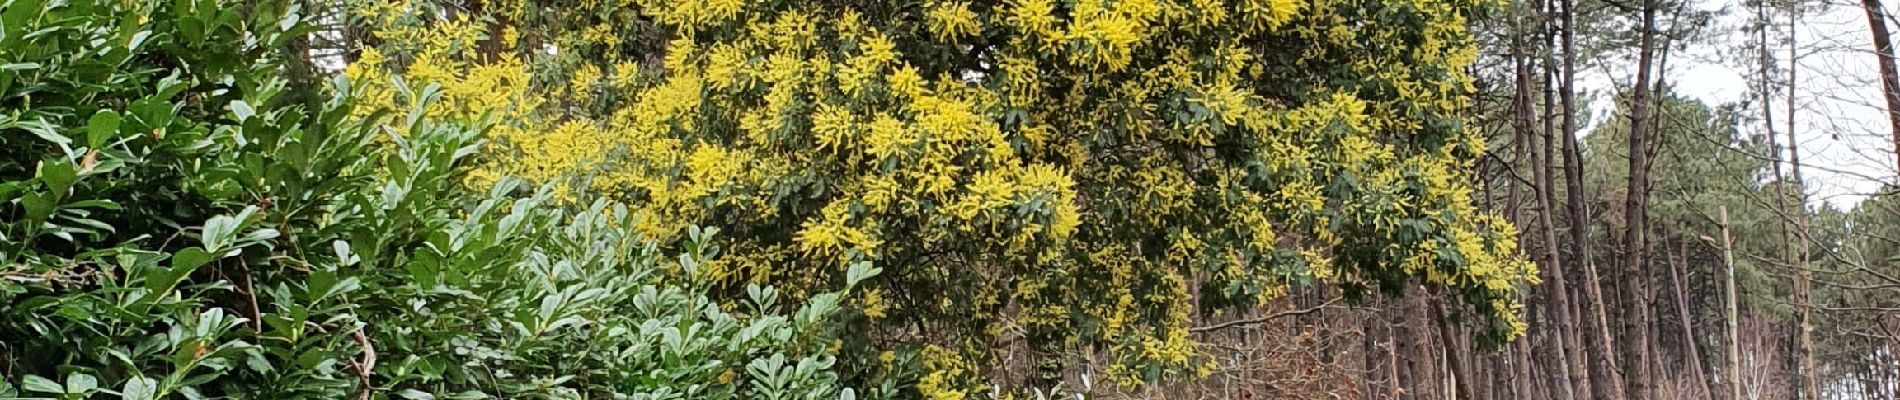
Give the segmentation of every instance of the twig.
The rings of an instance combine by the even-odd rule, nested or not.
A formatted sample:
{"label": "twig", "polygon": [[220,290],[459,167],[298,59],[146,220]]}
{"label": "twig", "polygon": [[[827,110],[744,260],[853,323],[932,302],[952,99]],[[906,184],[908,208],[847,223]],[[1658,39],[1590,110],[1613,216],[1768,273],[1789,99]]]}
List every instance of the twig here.
{"label": "twig", "polygon": [[363,329],[358,329],[352,333],[356,342],[363,350],[363,355],[360,361],[352,361],[356,370],[359,384],[357,400],[370,400],[372,388],[370,378],[371,371],[375,365],[377,356],[373,346],[363,332]]}
{"label": "twig", "polygon": [[1230,321],[1208,326],[1189,328],[1190,332],[1197,333],[1217,330],[1242,325],[1250,325],[1268,322],[1278,318],[1290,316],[1304,315],[1313,313],[1330,306],[1339,301],[1339,298],[1335,297],[1322,304],[1308,308],[1303,309],[1283,311],[1256,318]]}
{"label": "twig", "polygon": [[254,334],[263,335],[262,329],[261,312],[255,292],[253,281],[251,276],[252,272],[248,266],[248,262],[241,257],[239,259],[241,276],[244,287],[243,293],[247,297],[252,325],[254,330]]}

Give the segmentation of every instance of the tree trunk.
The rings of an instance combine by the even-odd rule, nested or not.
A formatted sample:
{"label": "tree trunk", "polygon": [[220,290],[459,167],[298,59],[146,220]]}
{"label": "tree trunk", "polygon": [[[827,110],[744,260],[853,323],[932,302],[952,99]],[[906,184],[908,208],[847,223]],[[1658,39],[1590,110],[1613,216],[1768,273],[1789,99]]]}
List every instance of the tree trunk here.
{"label": "tree trunk", "polygon": [[1796,344],[1796,358],[1800,365],[1802,392],[1806,399],[1819,400],[1817,373],[1813,355],[1812,327],[1810,317],[1812,305],[1810,297],[1811,287],[1811,270],[1809,266],[1810,238],[1809,212],[1806,207],[1805,184],[1802,176],[1798,142],[1795,133],[1795,121],[1798,62],[1796,36],[1801,7],[1796,3],[1791,12],[1789,38],[1789,79],[1787,103],[1787,133],[1790,165],[1797,202],[1797,240],[1795,266],[1796,270],[1793,294],[1798,324]]}
{"label": "tree trunk", "polygon": [[[1554,52],[1546,52],[1544,58],[1543,129],[1533,143],[1541,144],[1541,150],[1534,149],[1539,176],[1537,186],[1540,222],[1543,227],[1546,254],[1558,305],[1551,313],[1561,321],[1558,327],[1562,334],[1560,338],[1564,352],[1562,361],[1569,373],[1564,389],[1574,391],[1575,398],[1591,399],[1596,397],[1589,383],[1593,377],[1588,367],[1583,336],[1576,325],[1581,313],[1568,284],[1567,264],[1561,261],[1558,229],[1555,224],[1557,209],[1555,174],[1556,157],[1555,144],[1558,135],[1553,126],[1557,64]],[[1545,49],[1554,49],[1556,38],[1554,19],[1556,0],[1547,0],[1542,14],[1545,27],[1542,31]],[[1570,82],[1565,81],[1565,87],[1568,91]]]}
{"label": "tree trunk", "polygon": [[1729,337],[1728,346],[1728,380],[1730,400],[1741,400],[1740,365],[1739,356],[1740,352],[1738,322],[1737,297],[1735,281],[1735,269],[1733,251],[1733,241],[1730,232],[1727,206],[1723,204],[1720,208],[1720,216],[1723,250],[1723,258],[1726,270],[1726,303],[1727,325]]}
{"label": "tree trunk", "polygon": [[[1642,296],[1647,292],[1648,280],[1646,249],[1648,142],[1651,115],[1651,91],[1649,86],[1656,53],[1656,0],[1644,0],[1641,11],[1640,46],[1638,72],[1631,103],[1627,191],[1625,201],[1626,230],[1622,268],[1631,295]],[[1629,396],[1638,399],[1654,398],[1651,392],[1649,327],[1651,318],[1648,305],[1638,302],[1628,305],[1630,316],[1623,322],[1629,342],[1624,349],[1631,354],[1627,364]]]}
{"label": "tree trunk", "polygon": [[1570,224],[1573,265],[1582,265],[1585,273],[1583,285],[1585,299],[1580,302],[1591,337],[1590,346],[1593,357],[1589,357],[1593,389],[1598,398],[1617,400],[1624,398],[1614,361],[1615,347],[1611,342],[1600,281],[1595,265],[1590,259],[1587,242],[1589,238],[1586,204],[1583,198],[1582,162],[1579,144],[1575,134],[1577,130],[1576,114],[1578,110],[1574,83],[1576,78],[1575,15],[1576,0],[1562,0],[1562,26],[1563,80],[1562,100],[1564,112],[1562,132],[1567,194]]}
{"label": "tree trunk", "polygon": [[[1407,381],[1406,377],[1409,370],[1401,369],[1400,356],[1400,348],[1398,344],[1400,340],[1399,332],[1394,329],[1394,323],[1389,319],[1385,319],[1386,325],[1385,329],[1386,335],[1385,347],[1387,355],[1387,364],[1391,373],[1388,381],[1390,398],[1396,399],[1401,398],[1405,392],[1404,385]],[[1390,302],[1387,302],[1387,310],[1391,309]]]}
{"label": "tree trunk", "polygon": [[1445,396],[1445,398],[1479,398],[1478,393],[1474,391],[1471,382],[1473,375],[1469,365],[1461,355],[1456,341],[1458,336],[1453,332],[1454,327],[1447,312],[1442,298],[1436,293],[1420,293],[1430,296],[1429,303],[1432,309],[1433,319],[1432,324],[1437,326],[1438,340],[1440,345],[1433,349],[1443,352],[1453,389],[1453,396]]}
{"label": "tree trunk", "polygon": [[[1660,35],[1650,47],[1655,60],[1653,66],[1649,66],[1653,76],[1644,129],[1646,139],[1656,140],[1658,144],[1646,146],[1643,156],[1642,173],[1645,182],[1641,187],[1641,198],[1644,202],[1641,218],[1643,236],[1637,237],[1645,262],[1638,266],[1645,271],[1650,271],[1648,233],[1647,202],[1649,191],[1648,175],[1662,147],[1659,126],[1667,114],[1663,99],[1667,97],[1667,67],[1670,57],[1674,35],[1663,32],[1673,32],[1681,16],[1682,4],[1678,5],[1671,14],[1667,29],[1653,26],[1646,30],[1651,37]],[[1663,371],[1665,358],[1661,348],[1661,338],[1664,333],[1654,305],[1658,304],[1658,290],[1653,281],[1653,274],[1647,273],[1639,275],[1638,284],[1641,300],[1633,304],[1643,324],[1649,362],[1644,366],[1651,379],[1650,391],[1657,391],[1657,385],[1675,382],[1674,377],[1658,377],[1656,373]],[[1661,250],[1666,264],[1670,257],[1665,243]],[[1657,379],[1671,379],[1666,382]]]}
{"label": "tree trunk", "polygon": [[1424,291],[1420,290],[1412,296],[1406,296],[1402,301],[1406,310],[1403,336],[1395,340],[1402,340],[1404,344],[1404,354],[1408,371],[1407,392],[1412,398],[1427,399],[1443,398],[1439,389],[1441,382],[1438,373],[1438,364],[1443,355],[1436,351],[1432,338],[1435,334],[1432,328],[1435,319],[1427,312],[1429,308]]}
{"label": "tree trunk", "polygon": [[1896,171],[1900,171],[1900,73],[1896,73],[1895,58],[1883,6],[1879,0],[1862,0],[1861,5],[1866,14],[1872,35],[1872,42],[1878,59],[1880,76],[1896,157]]}
{"label": "tree trunk", "polygon": [[479,60],[486,63],[497,62],[502,54],[513,51],[507,47],[504,36],[509,23],[507,16],[492,7],[498,5],[491,1],[483,0],[471,2],[468,7],[474,18],[488,17],[484,29],[484,37],[475,42],[475,50]]}
{"label": "tree trunk", "polygon": [[1671,263],[1670,273],[1679,318],[1681,322],[1681,329],[1685,362],[1689,364],[1691,377],[1696,383],[1695,387],[1700,388],[1705,397],[1712,397],[1714,393],[1703,370],[1702,363],[1703,358],[1694,333],[1694,325],[1687,298],[1688,292],[1684,281],[1686,273],[1682,272],[1683,265],[1688,262],[1685,242],[1682,249],[1678,254],[1678,263]]}
{"label": "tree trunk", "polygon": [[1571,384],[1588,382],[1588,373],[1573,361],[1581,361],[1581,356],[1571,357],[1576,351],[1575,329],[1571,324],[1569,309],[1568,291],[1556,248],[1558,244],[1551,216],[1551,181],[1547,157],[1549,145],[1539,147],[1532,121],[1534,117],[1531,94],[1531,67],[1522,52],[1524,46],[1521,38],[1513,42],[1513,55],[1517,76],[1513,105],[1516,116],[1513,128],[1532,150],[1521,153],[1531,156],[1528,168],[1532,170],[1536,184],[1533,189],[1538,212],[1536,213],[1544,251],[1539,255],[1543,264],[1544,281],[1550,288],[1546,293],[1548,301],[1545,312],[1555,329],[1548,332],[1555,340],[1553,365],[1558,373],[1550,375],[1557,399],[1588,398],[1588,394],[1578,394]]}
{"label": "tree trunk", "polygon": [[[309,109],[316,109],[323,98],[321,85],[324,80],[319,76],[311,50],[311,33],[302,33],[290,38],[280,49],[284,64],[284,73],[288,92],[287,101],[305,106]],[[305,10],[312,10],[311,5],[303,0],[290,3],[303,6]]]}
{"label": "tree trunk", "polygon": [[[1789,216],[1787,187],[1789,183],[1782,167],[1783,152],[1772,116],[1774,108],[1772,98],[1774,91],[1770,66],[1771,54],[1768,31],[1772,25],[1767,12],[1768,4],[1764,1],[1757,3],[1758,41],[1760,92],[1764,122],[1764,130],[1769,141],[1774,179],[1773,194],[1777,215]],[[1780,243],[1793,243],[1790,234],[1790,223],[1787,218],[1776,218]],[[1776,247],[1786,265],[1793,265],[1794,256],[1788,245]],[[1793,130],[1793,104],[1791,98],[1789,102],[1788,129]],[[1789,39],[1790,43],[1790,55],[1794,54],[1792,34]],[[1799,394],[1789,393],[1795,396]]]}
{"label": "tree trunk", "polygon": [[1531,367],[1530,345],[1528,340],[1520,340],[1515,343],[1516,350],[1513,382],[1516,382],[1512,385],[1514,389],[1513,398],[1536,398],[1534,390],[1533,374]]}

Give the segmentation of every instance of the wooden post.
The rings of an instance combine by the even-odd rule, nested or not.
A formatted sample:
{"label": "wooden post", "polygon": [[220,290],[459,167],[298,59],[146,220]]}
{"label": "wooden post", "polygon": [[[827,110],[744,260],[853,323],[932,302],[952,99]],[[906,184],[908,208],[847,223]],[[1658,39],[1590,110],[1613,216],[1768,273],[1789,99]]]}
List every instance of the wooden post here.
{"label": "wooden post", "polygon": [[1722,205],[1719,210],[1720,214],[1723,245],[1723,257],[1727,272],[1726,283],[1726,304],[1727,324],[1729,337],[1728,366],[1727,371],[1730,400],[1741,400],[1740,371],[1739,355],[1740,347],[1739,342],[1737,292],[1735,281],[1735,267],[1732,249],[1733,244],[1729,226],[1730,225],[1726,205]]}

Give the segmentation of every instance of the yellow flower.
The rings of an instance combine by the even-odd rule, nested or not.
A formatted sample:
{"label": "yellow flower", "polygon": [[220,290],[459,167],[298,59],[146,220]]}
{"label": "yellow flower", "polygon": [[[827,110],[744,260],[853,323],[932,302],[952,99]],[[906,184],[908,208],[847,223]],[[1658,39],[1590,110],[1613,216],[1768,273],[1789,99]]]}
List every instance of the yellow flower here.
{"label": "yellow flower", "polygon": [[880,65],[891,62],[897,58],[894,48],[895,44],[888,38],[882,35],[873,35],[866,39],[864,47],[863,57],[871,64],[876,65]]}
{"label": "yellow flower", "polygon": [[864,315],[868,318],[874,321],[884,318],[886,310],[886,305],[880,289],[875,288],[866,292],[863,296],[860,306]]}
{"label": "yellow flower", "polygon": [[905,65],[896,69],[889,78],[889,84],[893,92],[908,97],[915,98],[923,95],[927,93],[927,89],[924,84],[924,80],[915,68],[909,65]]}
{"label": "yellow flower", "polygon": [[745,89],[742,85],[750,68],[745,61],[744,48],[732,45],[720,45],[713,47],[708,57],[704,73],[707,81],[713,88],[720,89],[732,88]]}
{"label": "yellow flower", "polygon": [[591,104],[598,87],[602,75],[599,69],[592,64],[584,64],[576,70],[568,85],[570,95],[577,104]]}
{"label": "yellow flower", "polygon": [[1046,40],[1059,38],[1063,35],[1056,27],[1056,20],[1053,0],[1010,0],[1012,14],[1010,18],[1010,22],[1029,35]]}
{"label": "yellow flower", "polygon": [[830,105],[821,105],[812,118],[812,132],[818,140],[820,148],[828,149],[834,152],[848,148],[854,141],[855,129],[853,118],[844,108]]}
{"label": "yellow flower", "polygon": [[900,155],[905,142],[910,139],[910,135],[904,123],[889,115],[879,114],[868,127],[868,144],[866,148],[866,152],[880,159],[888,157],[894,157]]}
{"label": "yellow flower", "polygon": [[954,41],[959,38],[977,35],[981,29],[977,14],[972,11],[968,2],[958,1],[933,1],[927,8],[926,17],[930,31],[940,39]]}

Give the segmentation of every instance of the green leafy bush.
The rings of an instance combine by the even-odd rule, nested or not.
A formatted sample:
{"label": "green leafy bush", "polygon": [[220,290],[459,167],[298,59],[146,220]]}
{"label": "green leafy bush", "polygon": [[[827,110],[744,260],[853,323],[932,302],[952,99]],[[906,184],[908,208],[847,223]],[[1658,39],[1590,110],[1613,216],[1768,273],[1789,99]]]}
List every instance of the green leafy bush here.
{"label": "green leafy bush", "polygon": [[[397,82],[408,113],[356,115],[351,81],[332,81],[315,105],[291,101],[272,49],[305,30],[295,7],[214,0],[132,2],[11,0],[0,11],[0,221],[0,398],[573,398],[687,399],[855,397],[834,372],[832,323],[843,293],[818,294],[802,304],[782,304],[773,288],[752,287],[747,300],[723,306],[709,297],[700,267],[719,254],[713,231],[698,231],[677,243],[655,244],[628,230],[641,218],[620,205],[597,201],[582,209],[510,180],[485,193],[471,193],[460,185],[488,123],[426,117],[440,90]],[[852,268],[852,284],[878,272],[862,263]]]}

